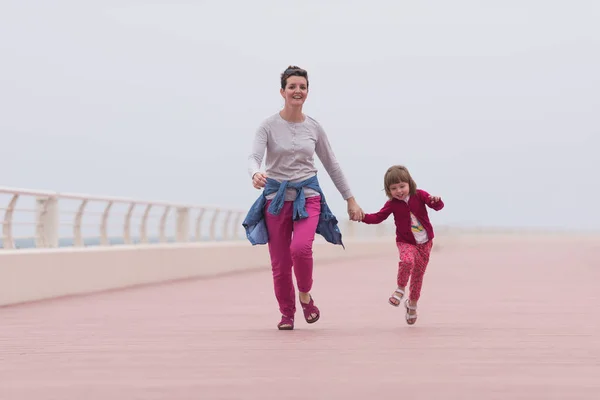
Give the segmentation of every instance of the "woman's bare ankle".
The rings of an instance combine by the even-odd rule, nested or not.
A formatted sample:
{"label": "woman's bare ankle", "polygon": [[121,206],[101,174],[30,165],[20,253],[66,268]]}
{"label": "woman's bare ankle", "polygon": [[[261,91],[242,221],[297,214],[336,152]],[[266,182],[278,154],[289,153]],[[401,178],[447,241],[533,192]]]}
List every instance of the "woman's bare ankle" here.
{"label": "woman's bare ankle", "polygon": [[310,302],[311,297],[309,292],[299,292],[299,297],[301,302],[306,304]]}

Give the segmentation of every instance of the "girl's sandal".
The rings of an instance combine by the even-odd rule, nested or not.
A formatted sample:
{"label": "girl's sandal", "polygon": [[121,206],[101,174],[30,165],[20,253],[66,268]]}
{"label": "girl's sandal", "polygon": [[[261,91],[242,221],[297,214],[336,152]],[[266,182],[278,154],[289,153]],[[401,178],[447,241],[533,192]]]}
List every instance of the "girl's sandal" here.
{"label": "girl's sandal", "polygon": [[282,316],[280,323],[277,326],[279,330],[293,330],[294,328],[294,319],[290,317]]}
{"label": "girl's sandal", "polygon": [[[416,309],[417,311],[417,306],[411,306],[409,303],[409,299],[406,299],[404,305],[406,309],[406,320],[407,324],[412,325],[416,322],[417,318]],[[410,311],[415,311],[415,313],[411,315]]]}
{"label": "girl's sandal", "polygon": [[[396,307],[400,306],[402,298],[403,298],[405,294],[404,290],[397,288],[394,293],[389,299],[388,301],[392,306]],[[400,296],[397,295],[399,294]]]}

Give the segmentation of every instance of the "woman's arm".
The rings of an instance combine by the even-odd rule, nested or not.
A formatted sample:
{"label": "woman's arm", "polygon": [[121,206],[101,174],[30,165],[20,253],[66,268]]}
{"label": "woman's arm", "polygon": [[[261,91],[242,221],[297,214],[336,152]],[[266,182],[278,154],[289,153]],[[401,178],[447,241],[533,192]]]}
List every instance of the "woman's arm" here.
{"label": "woman's arm", "polygon": [[324,129],[317,122],[317,139],[315,147],[315,151],[334,184],[342,196],[344,200],[350,200],[351,203],[356,203],[346,178],[338,162]]}
{"label": "woman's arm", "polygon": [[362,220],[364,216],[363,210],[361,209],[353,195],[347,180],[338,162],[324,129],[317,122],[317,139],[315,147],[315,151],[334,184],[342,196],[347,202],[347,209],[350,220],[358,221]]}
{"label": "woman's arm", "polygon": [[[258,188],[264,186],[266,182],[266,176],[260,172],[260,170],[267,145],[267,131],[264,125],[262,125],[256,130],[251,152],[248,158],[248,172],[253,181],[253,185]],[[258,176],[254,176],[258,173]]]}

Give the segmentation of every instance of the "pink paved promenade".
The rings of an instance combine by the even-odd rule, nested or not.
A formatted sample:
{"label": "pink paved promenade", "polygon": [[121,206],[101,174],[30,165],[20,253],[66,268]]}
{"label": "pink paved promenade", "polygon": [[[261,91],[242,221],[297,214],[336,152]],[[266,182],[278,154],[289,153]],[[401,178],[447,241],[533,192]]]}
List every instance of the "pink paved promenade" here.
{"label": "pink paved promenade", "polygon": [[418,323],[412,327],[405,324],[402,309],[389,306],[386,300],[395,286],[396,253],[392,242],[389,252],[376,258],[317,265],[313,295],[323,315],[315,325],[307,325],[298,314],[296,331],[280,332],[275,329],[278,318],[269,271],[246,273],[10,307],[0,309],[0,396],[1,400],[234,399],[545,399],[600,399],[600,245],[590,240],[565,242],[534,240],[520,243],[500,240],[492,243],[446,245],[434,254],[425,279]]}

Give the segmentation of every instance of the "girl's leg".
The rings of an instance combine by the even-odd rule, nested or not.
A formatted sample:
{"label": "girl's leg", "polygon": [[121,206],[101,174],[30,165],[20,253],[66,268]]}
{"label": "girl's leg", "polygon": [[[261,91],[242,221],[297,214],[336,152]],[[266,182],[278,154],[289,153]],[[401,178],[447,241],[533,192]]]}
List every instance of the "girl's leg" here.
{"label": "girl's leg", "polygon": [[309,217],[293,222],[293,236],[290,247],[294,268],[294,272],[300,294],[300,300],[305,309],[309,303],[311,315],[307,317],[307,321],[316,320],[318,316],[318,310],[311,302],[311,297],[309,293],[312,287],[313,281],[313,244],[321,210],[320,196],[306,198],[306,210]]}
{"label": "girl's leg", "polygon": [[[404,292],[405,288],[408,283],[415,261],[416,246],[408,243],[396,242],[399,253],[399,257],[397,281],[398,290]],[[391,296],[390,301],[394,305],[398,305],[401,303],[396,299]],[[398,291],[393,294],[399,293]]]}
{"label": "girl's leg", "polygon": [[416,323],[417,303],[420,297],[423,280],[424,275],[428,264],[433,243],[431,239],[426,243],[417,245],[416,247],[417,253],[415,257],[415,264],[411,276],[410,296],[406,303],[407,315],[407,323],[412,324]]}
{"label": "girl's leg", "polygon": [[430,239],[427,243],[415,245],[416,251],[414,261],[414,265],[411,276],[410,293],[410,297],[411,303],[416,304],[420,297],[421,290],[424,276],[429,260],[433,242]]}
{"label": "girl's leg", "polygon": [[279,215],[275,216],[267,212],[270,201],[268,201],[265,208],[265,217],[269,238],[268,247],[271,260],[274,290],[281,314],[289,319],[293,319],[295,312],[295,294],[292,276],[292,259],[290,251],[290,246],[292,235],[293,224],[292,217],[292,202],[285,202]]}

